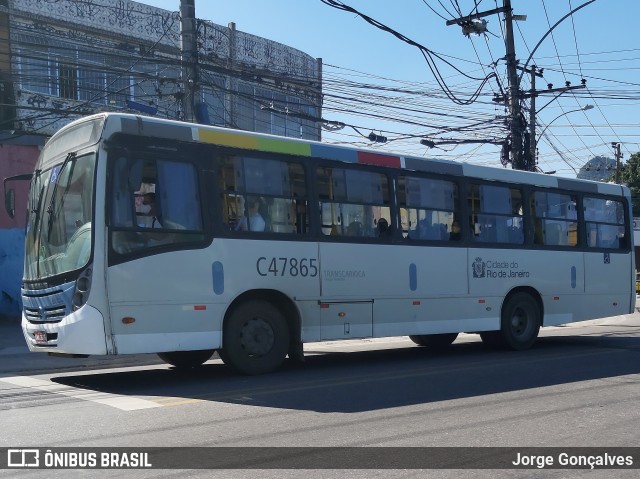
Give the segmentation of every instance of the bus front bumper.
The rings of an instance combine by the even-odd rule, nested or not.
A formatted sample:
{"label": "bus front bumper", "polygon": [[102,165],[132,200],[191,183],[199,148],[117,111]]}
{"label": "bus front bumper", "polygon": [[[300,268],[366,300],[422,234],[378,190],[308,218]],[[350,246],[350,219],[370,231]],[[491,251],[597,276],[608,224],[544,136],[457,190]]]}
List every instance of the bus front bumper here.
{"label": "bus front bumper", "polygon": [[103,316],[96,308],[86,305],[78,310],[66,316],[59,322],[35,323],[28,321],[23,312],[21,323],[24,337],[30,351],[70,355],[107,355]]}

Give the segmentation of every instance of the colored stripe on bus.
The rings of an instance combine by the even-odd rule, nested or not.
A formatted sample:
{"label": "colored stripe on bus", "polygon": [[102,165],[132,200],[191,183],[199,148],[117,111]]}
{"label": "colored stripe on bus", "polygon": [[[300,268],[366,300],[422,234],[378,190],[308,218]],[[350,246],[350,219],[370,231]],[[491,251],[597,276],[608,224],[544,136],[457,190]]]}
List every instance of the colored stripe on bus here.
{"label": "colored stripe on bus", "polygon": [[259,149],[258,137],[241,134],[208,130],[204,129],[198,129],[199,137],[200,141],[213,144],[224,146],[243,148],[251,149],[255,150]]}
{"label": "colored stripe on bus", "polygon": [[340,148],[318,144],[311,144],[311,153],[313,157],[346,162],[354,163],[358,162],[358,151],[344,148]]}
{"label": "colored stripe on bus", "polygon": [[311,148],[310,144],[269,138],[258,138],[258,148],[262,151],[289,154],[308,157],[311,156]]}
{"label": "colored stripe on bus", "polygon": [[401,165],[400,157],[398,156],[386,155],[374,153],[364,152],[358,152],[358,162],[364,164],[399,168]]}
{"label": "colored stripe on bus", "polygon": [[298,155],[307,157],[311,155],[311,148],[310,144],[277,139],[273,138],[265,138],[238,133],[214,131],[205,129],[199,129],[199,137],[200,141],[216,145],[249,149],[262,151]]}

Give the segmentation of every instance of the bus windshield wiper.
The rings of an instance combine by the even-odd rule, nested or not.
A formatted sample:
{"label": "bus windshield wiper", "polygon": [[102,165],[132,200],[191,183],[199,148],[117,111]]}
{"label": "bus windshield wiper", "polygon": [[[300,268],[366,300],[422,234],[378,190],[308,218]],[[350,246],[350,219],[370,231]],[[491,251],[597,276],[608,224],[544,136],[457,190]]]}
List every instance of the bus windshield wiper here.
{"label": "bus windshield wiper", "polygon": [[[54,206],[59,184],[59,179],[64,171],[66,166],[70,161],[76,157],[76,152],[71,152],[67,154],[67,155],[59,170],[57,179],[55,177],[55,183],[54,187],[49,204],[47,208],[47,213],[49,214],[47,228],[47,241],[50,241],[50,237],[53,224],[54,216],[55,218]],[[70,186],[68,184],[67,188]]]}

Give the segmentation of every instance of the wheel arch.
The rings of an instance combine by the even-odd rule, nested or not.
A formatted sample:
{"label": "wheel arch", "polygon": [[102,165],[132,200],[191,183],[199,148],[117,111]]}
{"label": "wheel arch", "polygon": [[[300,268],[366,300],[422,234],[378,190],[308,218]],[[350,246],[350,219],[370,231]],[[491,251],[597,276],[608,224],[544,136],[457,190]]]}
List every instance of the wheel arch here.
{"label": "wheel arch", "polygon": [[518,286],[509,291],[505,296],[502,303],[501,308],[500,314],[502,315],[502,310],[504,306],[512,296],[518,293],[525,293],[530,295],[536,302],[539,308],[541,317],[540,316],[541,326],[544,326],[544,305],[541,294],[534,288],[530,286]]}
{"label": "wheel arch", "polygon": [[266,289],[256,289],[243,292],[233,300],[227,309],[223,318],[222,331],[224,331],[224,325],[233,312],[239,305],[252,300],[262,300],[270,303],[282,313],[286,321],[290,334],[289,355],[296,353],[301,345],[301,315],[299,310],[295,303],[290,297],[278,290]]}

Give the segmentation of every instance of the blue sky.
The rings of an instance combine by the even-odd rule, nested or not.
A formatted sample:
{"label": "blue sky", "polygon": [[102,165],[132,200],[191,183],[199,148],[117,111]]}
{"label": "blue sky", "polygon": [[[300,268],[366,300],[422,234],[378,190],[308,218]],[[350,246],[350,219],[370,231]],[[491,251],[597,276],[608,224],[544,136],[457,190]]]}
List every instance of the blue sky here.
{"label": "blue sky", "polygon": [[[419,50],[370,25],[358,16],[329,7],[318,0],[239,0],[227,1],[196,0],[196,16],[223,25],[235,21],[237,29],[286,44],[324,61],[325,93],[334,93],[338,84],[347,80],[426,92],[426,97],[414,95],[397,99],[396,103],[425,113],[397,112],[388,116],[415,120],[410,123],[370,117],[364,108],[358,111],[352,102],[348,107],[357,114],[349,115],[327,108],[323,113],[324,118],[358,126],[361,133],[380,132],[392,140],[386,144],[373,144],[350,129],[324,135],[324,141],[430,157],[450,159],[500,167],[498,146],[479,144],[428,149],[418,144],[421,136],[435,140],[484,138],[492,132],[476,126],[471,133],[442,132],[443,121],[457,127],[476,118],[479,122],[505,115],[504,108],[490,100],[499,89],[495,79],[487,82],[479,101],[467,106],[457,105],[445,98]],[[640,149],[640,44],[637,40],[637,22],[640,17],[640,2],[633,0],[596,0],[559,24],[542,43],[532,59],[544,69],[544,77],[537,79],[536,89],[546,88],[547,82],[561,88],[568,81],[575,86],[585,77],[588,88],[553,99],[553,94],[537,97],[538,134],[544,130],[547,136],[539,141],[539,167],[545,171],[556,171],[559,176],[572,177],[585,162],[597,155],[613,157],[611,142],[621,142],[625,159]],[[479,78],[495,71],[506,86],[504,57],[505,51],[500,19],[496,14],[487,18],[489,35],[464,37],[459,26],[446,26],[445,20],[456,15],[456,5],[465,15],[473,12],[475,0],[344,0],[346,4],[368,15],[443,56],[463,72]],[[517,57],[524,62],[538,42],[559,19],[588,0],[512,0],[514,13],[528,16],[526,21],[516,22],[515,35]],[[441,61],[437,66],[449,87],[461,98],[468,98],[481,82],[466,78]],[[148,0],[141,2],[170,10],[179,10],[179,0]],[[502,0],[476,0],[480,12],[502,6]],[[452,116],[446,121],[438,116],[444,112]],[[439,92],[439,98],[429,98],[429,92]],[[527,90],[530,84],[526,78],[521,85]],[[327,107],[336,106],[335,102],[324,100]],[[586,105],[594,105],[587,111],[579,111]],[[384,105],[376,110],[384,113]]]}

